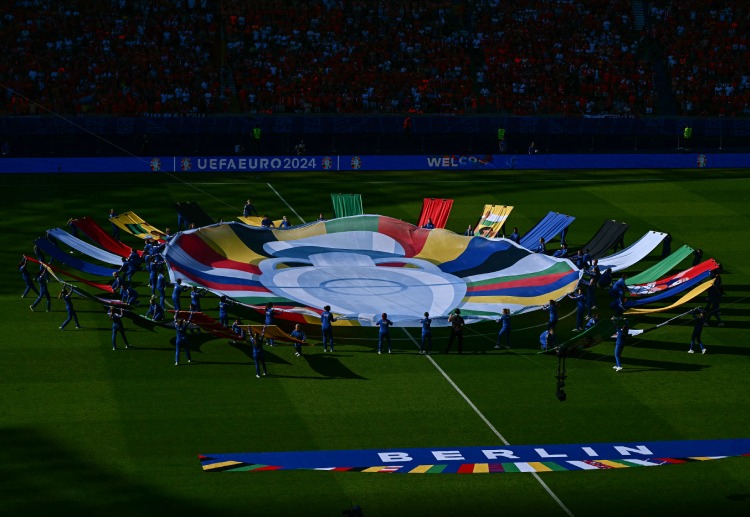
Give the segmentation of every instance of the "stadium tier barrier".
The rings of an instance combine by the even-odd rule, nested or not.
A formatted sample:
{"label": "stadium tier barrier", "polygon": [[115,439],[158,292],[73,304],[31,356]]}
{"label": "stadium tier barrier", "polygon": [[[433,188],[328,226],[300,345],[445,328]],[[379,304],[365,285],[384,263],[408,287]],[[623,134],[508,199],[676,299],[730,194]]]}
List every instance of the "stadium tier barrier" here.
{"label": "stadium tier barrier", "polygon": [[113,173],[161,171],[173,173],[212,172],[281,172],[304,171],[330,172],[353,171],[386,171],[390,170],[419,171],[426,170],[445,171],[608,169],[703,169],[744,168],[750,164],[750,153],[688,153],[648,154],[527,154],[401,155],[385,155],[249,156],[190,156],[79,158],[0,158],[0,173]]}

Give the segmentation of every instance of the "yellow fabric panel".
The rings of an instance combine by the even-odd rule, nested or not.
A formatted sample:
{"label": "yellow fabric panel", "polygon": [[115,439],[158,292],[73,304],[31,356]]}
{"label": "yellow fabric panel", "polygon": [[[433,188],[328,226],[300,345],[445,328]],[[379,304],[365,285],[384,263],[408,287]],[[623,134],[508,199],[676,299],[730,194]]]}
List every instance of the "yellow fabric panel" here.
{"label": "yellow fabric panel", "polygon": [[297,228],[293,228],[285,230],[281,230],[279,229],[273,231],[275,236],[279,241],[295,240],[327,234],[327,231],[325,222],[320,222],[317,224],[312,224]]}
{"label": "yellow fabric panel", "polygon": [[423,248],[415,257],[438,264],[448,262],[454,260],[466,250],[468,241],[471,237],[457,235],[451,231],[437,228],[432,230],[424,230],[430,232]]}
{"label": "yellow fabric panel", "polygon": [[532,467],[536,472],[550,472],[553,470],[551,469],[540,462],[529,462],[528,465]]}
{"label": "yellow fabric panel", "polygon": [[[358,320],[341,320],[337,319],[336,321],[332,323],[332,326],[337,327],[357,327],[361,326],[358,322]],[[303,316],[306,323],[313,325],[320,325],[321,323],[320,318],[312,315],[305,314]]]}
{"label": "yellow fabric panel", "polygon": [[489,473],[489,465],[486,463],[478,463],[476,464],[475,464],[473,469],[473,473]]}
{"label": "yellow fabric panel", "polygon": [[421,474],[426,473],[429,469],[433,467],[433,465],[420,465],[407,472],[410,474],[414,473],[415,474]]}
{"label": "yellow fabric panel", "polygon": [[375,466],[363,470],[360,472],[379,472],[390,467],[385,466]]}
{"label": "yellow fabric panel", "polygon": [[242,463],[235,461],[224,461],[226,462],[221,462],[204,465],[203,468],[205,470],[211,470],[219,468],[227,467],[230,466],[239,465]]}
{"label": "yellow fabric panel", "polygon": [[695,287],[671,305],[665,307],[649,309],[636,308],[632,308],[626,311],[625,314],[647,314],[667,311],[680,306],[698,296],[707,290],[713,285],[714,281],[706,282]]}
{"label": "yellow fabric panel", "polygon": [[[256,216],[239,216],[238,219],[239,220],[247,225],[260,227],[261,225],[262,217]],[[273,222],[277,229],[280,225],[282,220],[274,220]]]}
{"label": "yellow fabric panel", "polygon": [[126,225],[125,227],[125,223],[119,220],[118,217],[113,217],[109,220],[119,228],[132,235],[133,233]]}
{"label": "yellow fabric panel", "polygon": [[[164,232],[151,225],[131,211],[129,211],[110,219],[112,221],[119,227],[129,233],[138,237],[143,238],[150,236],[153,237],[161,237],[165,235]],[[150,233],[145,234],[139,234],[133,233],[126,225],[129,224],[136,224],[141,226],[145,230]]]}
{"label": "yellow fabric panel", "polygon": [[238,325],[249,332],[256,333],[262,333],[265,327],[264,337],[267,339],[272,339],[285,342],[294,343],[299,343],[307,345],[308,343],[299,340],[286,333],[277,326],[275,325]]}
{"label": "yellow fabric panel", "polygon": [[196,230],[200,235],[201,239],[213,249],[217,253],[229,259],[250,264],[256,264],[268,257],[256,253],[245,244],[236,234],[231,228],[231,225],[224,224]]}
{"label": "yellow fabric panel", "polygon": [[628,468],[628,466],[622,464],[614,461],[604,460],[596,460],[597,462],[609,467],[616,468]]}

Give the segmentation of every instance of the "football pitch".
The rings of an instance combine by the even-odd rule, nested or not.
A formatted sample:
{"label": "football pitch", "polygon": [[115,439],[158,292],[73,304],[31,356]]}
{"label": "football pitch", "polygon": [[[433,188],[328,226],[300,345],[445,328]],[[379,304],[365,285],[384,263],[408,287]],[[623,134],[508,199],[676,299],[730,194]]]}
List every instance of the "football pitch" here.
{"label": "football pitch", "polygon": [[[219,453],[428,448],[457,451],[464,447],[750,438],[749,256],[750,174],[747,170],[682,170],[374,172],[223,174],[195,173],[12,175],[0,176],[2,268],[0,366],[0,455],[5,473],[0,488],[0,514],[162,515],[167,513],[334,516],[357,504],[367,517],[402,515],[750,515],[750,457],[740,457],[663,466],[564,472],[418,475],[325,471],[203,472],[198,455]],[[556,356],[537,354],[545,310],[513,317],[512,349],[494,349],[499,326],[489,321],[467,328],[463,354],[418,355],[419,329],[392,329],[394,354],[376,354],[377,329],[361,327],[336,328],[336,352],[323,354],[318,326],[305,328],[312,345],[298,358],[290,346],[266,348],[269,376],[257,380],[249,348],[202,334],[189,335],[193,364],[174,366],[174,330],[141,326],[124,320],[132,350],[111,350],[111,326],[102,308],[84,298],[74,298],[82,329],[57,329],[66,316],[63,301],[53,298],[51,312],[28,310],[33,297],[19,298],[24,286],[16,267],[22,254],[32,255],[33,241],[49,228],[65,228],[69,218],[90,216],[107,230],[110,207],[119,213],[131,210],[159,229],[178,227],[173,202],[196,201],[216,220],[235,221],[247,197],[274,220],[286,215],[293,225],[332,215],[331,193],[361,193],[365,213],[385,215],[416,224],[424,198],[454,199],[447,228],[459,233],[480,218],[484,204],[513,205],[507,225],[524,233],[551,210],[576,216],[566,238],[574,250],[585,244],[607,218],[629,223],[626,246],[651,229],[673,234],[673,250],[686,243],[723,264],[722,328],[711,325],[702,332],[707,354],[687,354],[692,328],[689,316],[630,341],[623,354],[623,372],[612,370],[614,343],[607,341],[567,359],[567,402],[555,397]],[[633,329],[651,327],[705,301],[703,296],[674,311],[630,318]],[[573,335],[575,303],[563,300],[558,332],[564,340]],[[660,260],[661,247],[627,272],[638,273]],[[147,276],[142,271],[134,276],[146,312]],[[433,331],[435,351],[447,345],[448,328]],[[217,298],[206,297],[202,308],[216,318]],[[141,242],[122,232],[123,242],[140,248]],[[49,283],[53,297],[60,292],[59,284]]]}

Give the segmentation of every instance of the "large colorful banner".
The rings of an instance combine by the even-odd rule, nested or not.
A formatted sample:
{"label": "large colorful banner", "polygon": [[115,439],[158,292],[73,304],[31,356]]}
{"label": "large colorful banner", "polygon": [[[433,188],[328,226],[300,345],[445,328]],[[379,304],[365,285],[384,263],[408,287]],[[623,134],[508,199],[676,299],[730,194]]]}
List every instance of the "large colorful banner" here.
{"label": "large colorful banner", "polygon": [[235,222],[218,224],[180,233],[171,240],[164,253],[173,281],[180,277],[185,285],[197,285],[261,310],[268,302],[273,302],[278,317],[296,321],[319,322],[319,315],[328,304],[337,319],[372,327],[384,311],[395,326],[419,327],[425,312],[429,313],[434,326],[445,326],[450,312],[458,307],[467,322],[497,318],[507,307],[513,314],[538,309],[552,299],[559,300],[574,289],[582,274],[570,261],[533,253],[506,239],[462,236],[443,229],[424,229],[396,219],[378,215],[360,215],[312,223],[285,229],[268,229]]}
{"label": "large colorful banner", "polygon": [[311,470],[386,473],[430,474],[445,473],[472,474],[570,471],[616,469],[632,467],[648,467],[679,464],[750,455],[750,439],[740,439],[613,443],[532,445],[493,445],[481,447],[450,447],[292,452],[266,452],[223,454],[208,454],[199,456],[204,472],[224,472],[294,470]]}

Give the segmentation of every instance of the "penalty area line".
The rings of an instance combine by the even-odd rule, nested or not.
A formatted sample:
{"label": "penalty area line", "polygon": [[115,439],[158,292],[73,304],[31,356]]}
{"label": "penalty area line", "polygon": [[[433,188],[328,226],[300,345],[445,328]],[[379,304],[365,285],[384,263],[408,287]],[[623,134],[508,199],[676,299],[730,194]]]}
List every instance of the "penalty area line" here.
{"label": "penalty area line", "polygon": [[[484,415],[479,409],[438,364],[430,355],[425,355],[427,359],[466,402],[471,408],[489,428],[502,442],[506,447],[511,445],[505,438]],[[540,477],[537,472],[531,472],[533,476],[542,487],[566,514],[571,517],[574,517],[574,515],[544,481]],[[416,347],[420,348],[419,344],[417,341],[405,327],[403,330]]]}
{"label": "penalty area line", "polygon": [[267,185],[277,196],[294,214],[304,225],[306,222],[296,211],[280,194],[270,183],[267,183]]}

